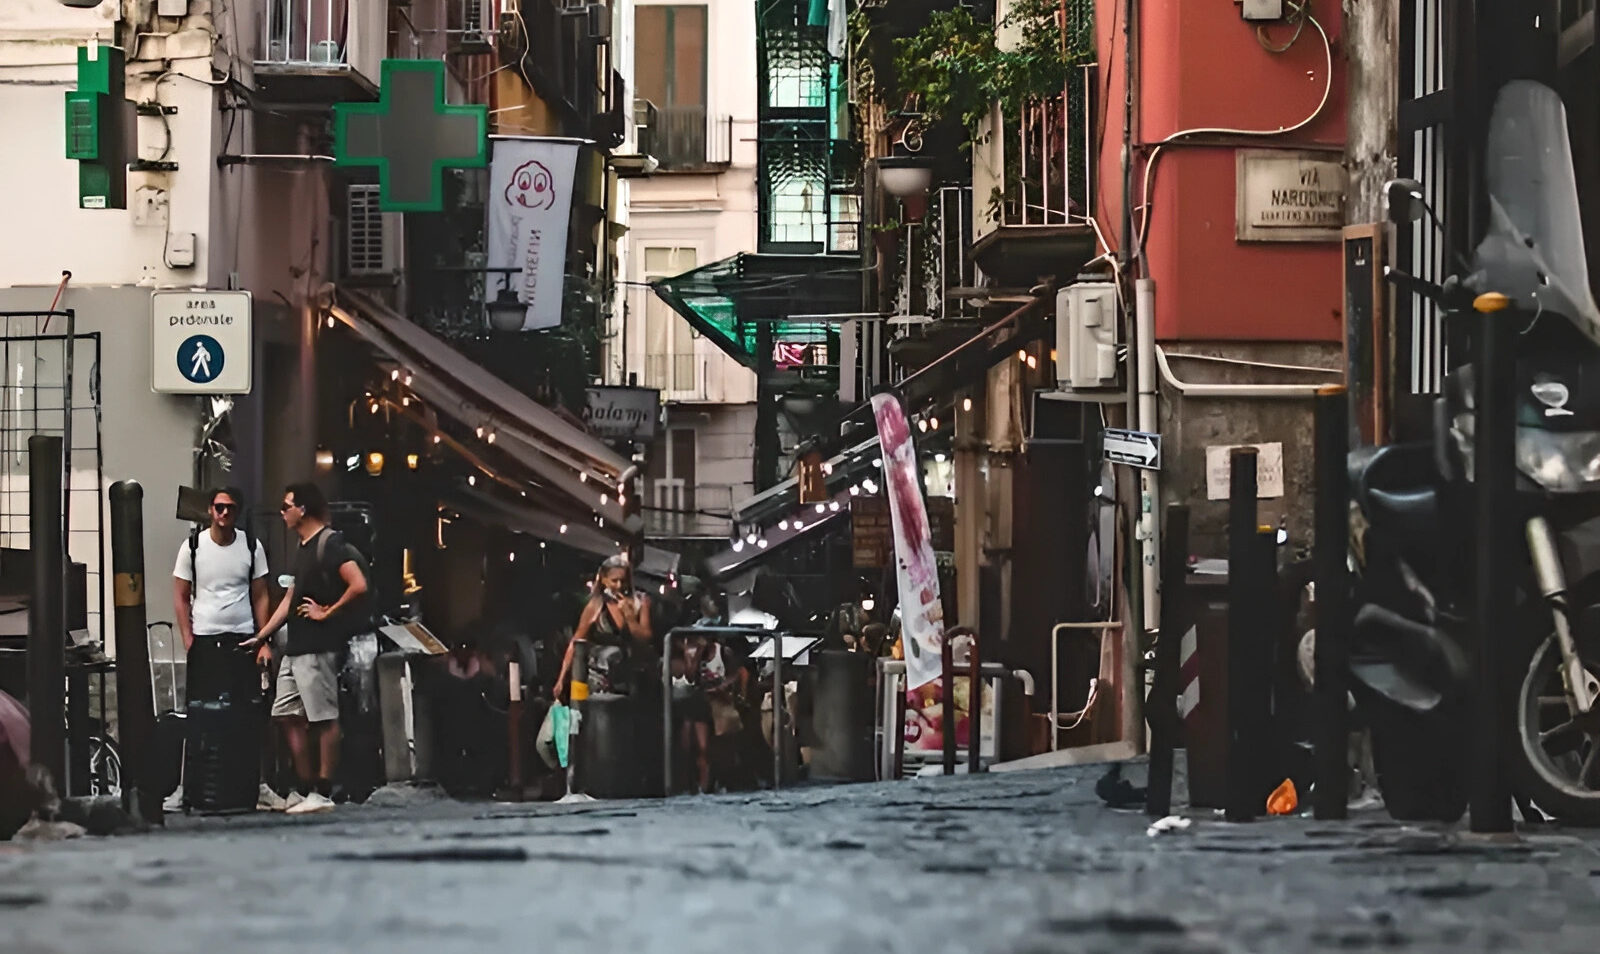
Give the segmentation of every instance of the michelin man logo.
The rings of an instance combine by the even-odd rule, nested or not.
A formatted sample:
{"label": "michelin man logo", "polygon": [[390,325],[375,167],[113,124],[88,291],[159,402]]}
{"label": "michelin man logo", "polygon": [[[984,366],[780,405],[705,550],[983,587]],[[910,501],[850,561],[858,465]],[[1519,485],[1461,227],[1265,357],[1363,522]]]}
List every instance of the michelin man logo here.
{"label": "michelin man logo", "polygon": [[551,209],[556,201],[555,188],[552,175],[546,166],[535,160],[530,160],[517,168],[513,174],[505,193],[506,202],[513,207],[532,210]]}

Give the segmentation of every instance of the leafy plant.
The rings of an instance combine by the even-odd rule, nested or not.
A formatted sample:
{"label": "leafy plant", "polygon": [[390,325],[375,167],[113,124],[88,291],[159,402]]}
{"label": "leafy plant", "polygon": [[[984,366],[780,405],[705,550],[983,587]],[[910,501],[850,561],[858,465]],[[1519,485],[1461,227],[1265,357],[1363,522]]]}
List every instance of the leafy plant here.
{"label": "leafy plant", "polygon": [[[904,97],[907,109],[921,112],[929,124],[957,119],[971,138],[996,102],[1007,120],[1014,120],[1027,102],[1060,95],[1073,68],[1093,59],[1093,50],[1087,15],[1066,16],[1063,0],[1016,0],[996,24],[975,16],[971,8],[963,6],[931,13],[925,26],[912,36],[894,39],[893,84],[885,84],[883,77],[875,77],[879,88],[890,85]],[[1003,50],[996,40],[996,32],[1014,32],[1016,41]],[[1074,9],[1087,6],[1074,0],[1070,4]]]}

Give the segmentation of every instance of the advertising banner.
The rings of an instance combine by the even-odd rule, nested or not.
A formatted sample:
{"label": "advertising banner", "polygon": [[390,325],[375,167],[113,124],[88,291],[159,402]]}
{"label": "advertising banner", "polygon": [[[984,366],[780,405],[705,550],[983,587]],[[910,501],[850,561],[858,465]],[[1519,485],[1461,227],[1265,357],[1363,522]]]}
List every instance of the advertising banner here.
{"label": "advertising banner", "polygon": [[[569,220],[572,206],[579,141],[565,139],[507,138],[493,138],[489,190],[487,202],[487,258],[490,269],[521,269],[510,276],[518,301],[526,306],[522,331],[552,328],[561,324]],[[490,272],[490,298],[499,286],[504,272]]]}
{"label": "advertising banner", "polygon": [[937,569],[913,441],[906,416],[895,395],[881,393],[871,398],[882,451],[884,485],[890,502],[894,555],[902,621],[902,643],[907,666],[907,690],[916,690],[940,677],[944,623]]}

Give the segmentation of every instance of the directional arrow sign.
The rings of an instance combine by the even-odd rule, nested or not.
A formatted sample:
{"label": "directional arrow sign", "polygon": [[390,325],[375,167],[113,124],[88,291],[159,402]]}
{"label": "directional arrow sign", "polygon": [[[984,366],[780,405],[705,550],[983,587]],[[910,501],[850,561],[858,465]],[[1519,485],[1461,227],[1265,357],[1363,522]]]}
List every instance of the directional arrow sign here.
{"label": "directional arrow sign", "polygon": [[1104,458],[1109,462],[1125,464],[1147,469],[1159,470],[1161,466],[1161,442],[1158,434],[1129,430],[1107,428],[1104,432]]}

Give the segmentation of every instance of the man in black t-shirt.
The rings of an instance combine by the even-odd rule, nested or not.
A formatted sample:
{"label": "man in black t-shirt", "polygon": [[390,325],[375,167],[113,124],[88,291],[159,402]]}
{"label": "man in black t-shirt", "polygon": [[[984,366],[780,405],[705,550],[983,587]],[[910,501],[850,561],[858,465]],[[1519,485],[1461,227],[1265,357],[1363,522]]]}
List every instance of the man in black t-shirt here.
{"label": "man in black t-shirt", "polygon": [[288,621],[288,639],[278,678],[272,715],[283,728],[299,781],[299,790],[290,800],[289,814],[307,814],[332,810],[331,781],[337,767],[341,737],[338,719],[338,675],[341,653],[361,622],[368,585],[360,554],[328,526],[328,501],[314,484],[291,484],[280,507],[287,529],[300,541],[291,563],[293,581],[276,611],[251,642],[259,646]]}

